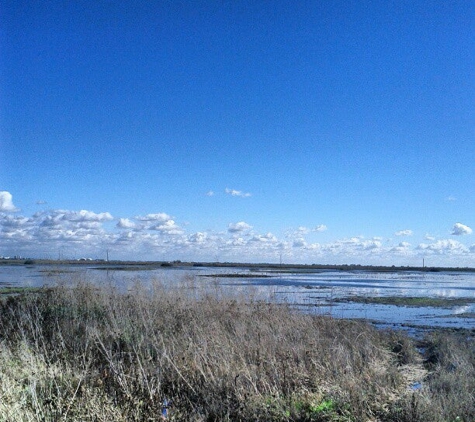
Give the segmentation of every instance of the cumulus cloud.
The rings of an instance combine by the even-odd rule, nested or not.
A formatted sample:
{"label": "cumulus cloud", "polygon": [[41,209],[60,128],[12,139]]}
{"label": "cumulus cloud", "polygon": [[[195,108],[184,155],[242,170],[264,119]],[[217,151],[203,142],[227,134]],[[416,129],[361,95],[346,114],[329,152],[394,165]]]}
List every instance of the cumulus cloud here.
{"label": "cumulus cloud", "polygon": [[394,233],[396,237],[397,236],[411,236],[413,235],[413,231],[409,229],[404,229],[406,230],[400,230]]}
{"label": "cumulus cloud", "polygon": [[360,243],[360,244],[363,249],[368,250],[378,249],[382,247],[382,243],[380,241],[374,240],[367,240]]}
{"label": "cumulus cloud", "polygon": [[450,239],[446,239],[444,240],[439,240],[435,242],[430,244],[426,244],[422,243],[423,244],[418,245],[418,249],[429,252],[440,254],[462,254],[468,252],[469,250],[465,245],[458,241]]}
{"label": "cumulus cloud", "polygon": [[472,233],[472,229],[469,227],[461,223],[455,223],[452,229],[452,235],[460,236],[461,235],[468,235]]}
{"label": "cumulus cloud", "polygon": [[172,217],[165,213],[156,213],[154,214],[148,214],[144,216],[136,216],[135,219],[139,221],[148,222],[165,222],[172,219]]}
{"label": "cumulus cloud", "polygon": [[112,219],[111,213],[95,213],[91,211],[84,211],[51,210],[36,213],[29,217],[17,216],[13,217],[5,214],[0,214],[0,249],[24,254],[28,253],[34,256],[39,256],[47,251],[58,248],[74,248],[82,251],[98,249],[98,245],[106,243],[110,240],[111,234],[105,231],[102,226],[103,223]]}
{"label": "cumulus cloud", "polygon": [[293,242],[293,247],[298,248],[304,248],[306,245],[306,241],[302,238],[298,239],[295,239]]}
{"label": "cumulus cloud", "polygon": [[390,246],[384,247],[380,240],[372,239],[367,240],[362,237],[351,237],[353,238],[342,239],[326,244],[320,245],[319,250],[323,252],[326,255],[331,255],[336,257],[340,257],[347,262],[351,260],[360,260],[363,256],[366,263],[370,262],[377,257],[381,257],[378,259],[387,259]]}
{"label": "cumulus cloud", "polygon": [[75,222],[101,222],[113,220],[112,215],[108,212],[99,213],[97,214],[91,211],[82,210],[80,211],[63,211],[62,219]]}
{"label": "cumulus cloud", "polygon": [[14,212],[19,210],[14,206],[12,199],[12,195],[7,191],[0,191],[0,212]]}
{"label": "cumulus cloud", "polygon": [[252,229],[252,226],[242,221],[240,222],[234,223],[230,223],[228,226],[228,232],[233,233],[237,233],[245,231]]}
{"label": "cumulus cloud", "polygon": [[126,218],[120,218],[116,226],[119,228],[126,229],[132,229],[136,227],[136,223]]}
{"label": "cumulus cloud", "polygon": [[233,238],[226,241],[225,243],[227,246],[231,246],[235,247],[240,246],[245,246],[247,243],[243,238],[239,237],[233,237]]}
{"label": "cumulus cloud", "polygon": [[208,237],[207,233],[203,232],[197,232],[193,234],[192,233],[189,237],[188,235],[188,240],[193,243],[197,243],[202,244],[206,241]]}
{"label": "cumulus cloud", "polygon": [[254,235],[250,240],[250,242],[263,242],[267,243],[268,242],[276,242],[277,240],[277,239],[272,233],[268,233],[264,235]]}
{"label": "cumulus cloud", "polygon": [[401,242],[396,246],[395,246],[388,251],[396,256],[402,256],[407,257],[415,255],[414,251],[411,248],[411,244],[407,242]]}
{"label": "cumulus cloud", "polygon": [[296,239],[302,238],[315,230],[304,226],[299,226],[299,227],[295,229],[295,228],[288,229],[286,232],[286,237],[292,240],[292,241]]}
{"label": "cumulus cloud", "polygon": [[[375,236],[371,237],[356,236],[325,243],[310,243],[306,236],[324,230],[324,225],[308,227],[301,226],[285,231],[278,236],[271,233],[260,232],[254,227],[243,221],[231,223],[221,231],[203,230],[187,233],[184,228],[186,224],[177,221],[167,213],[144,214],[137,217],[117,218],[115,226],[107,224],[114,218],[109,212],[96,212],[85,210],[41,210],[30,216],[22,216],[17,213],[4,212],[5,200],[14,207],[10,197],[3,194],[2,211],[0,215],[0,249],[4,255],[20,254],[33,257],[56,257],[60,248],[64,257],[104,257],[106,248],[114,259],[172,259],[211,260],[219,254],[220,260],[257,262],[279,262],[282,255],[286,262],[319,263],[355,263],[381,265],[412,265],[422,257],[437,256],[437,265],[459,266],[472,265],[475,252],[475,244],[466,245],[453,238],[437,241],[427,234],[425,242],[415,246],[407,242],[383,239]],[[458,222],[453,229],[456,234],[468,234],[472,229]],[[401,230],[400,235],[408,236],[411,231]]]}
{"label": "cumulus cloud", "polygon": [[172,235],[182,234],[183,230],[175,223],[175,221],[171,219],[157,225],[151,227],[152,230],[156,230],[160,232],[166,233]]}
{"label": "cumulus cloud", "polygon": [[310,251],[316,251],[321,249],[321,245],[318,243],[317,243],[306,244],[305,248]]}
{"label": "cumulus cloud", "polygon": [[231,196],[244,197],[250,197],[252,193],[248,193],[237,190],[226,188],[225,191],[225,193],[231,195]]}

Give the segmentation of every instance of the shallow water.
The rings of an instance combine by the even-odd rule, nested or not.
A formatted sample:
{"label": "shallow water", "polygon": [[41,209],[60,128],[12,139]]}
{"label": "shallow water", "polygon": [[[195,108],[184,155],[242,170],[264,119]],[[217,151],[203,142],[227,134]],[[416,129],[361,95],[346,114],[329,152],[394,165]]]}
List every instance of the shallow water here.
{"label": "shallow water", "polygon": [[[235,268],[179,267],[141,270],[136,271],[98,270],[93,267],[75,266],[57,266],[53,267],[37,266],[12,266],[2,265],[0,269],[0,286],[22,286],[37,287],[54,284],[61,280],[75,279],[79,277],[96,282],[112,284],[124,289],[136,280],[146,284],[153,280],[158,280],[171,286],[178,280],[187,277],[202,288],[210,290],[219,288],[220,294],[237,295],[279,302],[286,302],[307,312],[329,315],[340,318],[360,318],[373,320],[380,324],[391,326],[405,325],[475,329],[475,273],[453,272],[428,273],[418,272],[396,272],[392,273],[360,271],[349,272],[339,271],[309,271],[301,272],[253,271],[243,268]],[[345,298],[350,300],[352,296],[377,297],[421,297],[444,298],[468,298],[468,305],[443,308],[422,306],[416,307],[347,302],[341,303],[334,300]],[[235,277],[226,277],[229,273]]]}

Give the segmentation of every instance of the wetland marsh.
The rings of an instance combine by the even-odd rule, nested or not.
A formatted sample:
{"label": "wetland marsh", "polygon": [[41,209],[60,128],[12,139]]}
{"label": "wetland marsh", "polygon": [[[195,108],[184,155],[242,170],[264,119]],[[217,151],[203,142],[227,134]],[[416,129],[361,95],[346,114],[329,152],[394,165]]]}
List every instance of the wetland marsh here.
{"label": "wetland marsh", "polygon": [[167,285],[172,285],[182,278],[194,279],[194,287],[202,292],[219,286],[222,292],[230,296],[241,295],[279,303],[287,303],[307,313],[330,315],[337,318],[364,319],[372,321],[380,326],[398,327],[405,326],[437,327],[475,329],[475,273],[466,271],[423,272],[419,271],[377,271],[307,270],[287,268],[280,270],[274,267],[235,267],[179,266],[102,265],[67,265],[45,266],[40,265],[18,266],[0,266],[0,288],[38,287],[53,285],[59,281],[75,278],[86,278],[100,285],[113,284],[125,291],[131,283],[138,280],[145,285],[157,280]]}

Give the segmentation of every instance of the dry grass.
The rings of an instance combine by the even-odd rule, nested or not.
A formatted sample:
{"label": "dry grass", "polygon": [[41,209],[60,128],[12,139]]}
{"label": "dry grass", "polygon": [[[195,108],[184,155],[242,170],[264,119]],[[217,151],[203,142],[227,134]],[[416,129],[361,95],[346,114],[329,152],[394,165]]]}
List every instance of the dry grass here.
{"label": "dry grass", "polygon": [[124,295],[111,286],[99,287],[91,283],[79,281],[44,291],[5,299],[0,305],[0,421],[161,421],[163,402],[172,401],[167,419],[179,421],[421,421],[456,420],[429,418],[428,407],[436,402],[437,409],[450,405],[460,421],[473,420],[473,405],[467,404],[473,396],[473,381],[460,385],[459,398],[463,388],[472,388],[472,396],[466,395],[460,406],[438,400],[456,380],[452,379],[463,369],[467,376],[473,375],[473,354],[460,359],[455,374],[440,368],[453,360],[449,350],[433,361],[429,392],[413,394],[408,388],[408,384],[423,374],[423,367],[409,340],[401,336],[378,332],[366,324],[298,313],[288,306],[272,304],[246,298],[229,298],[216,288],[213,293],[198,291],[194,280],[190,279],[166,287],[158,282],[146,289],[138,282]]}

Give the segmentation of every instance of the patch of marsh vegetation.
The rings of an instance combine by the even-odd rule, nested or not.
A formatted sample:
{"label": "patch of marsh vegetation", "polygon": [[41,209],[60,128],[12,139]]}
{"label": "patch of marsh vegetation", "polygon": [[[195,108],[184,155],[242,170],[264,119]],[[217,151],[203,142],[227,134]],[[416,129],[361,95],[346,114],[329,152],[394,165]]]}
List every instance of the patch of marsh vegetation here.
{"label": "patch of marsh vegetation", "polygon": [[460,312],[462,313],[457,313],[452,315],[448,315],[446,316],[447,318],[452,317],[462,318],[473,319],[475,318],[475,312]]}
{"label": "patch of marsh vegetation", "polygon": [[95,270],[106,271],[140,271],[155,270],[159,267],[145,266],[113,266],[107,267],[109,266],[105,266],[101,267],[96,267],[92,268]]}
{"label": "patch of marsh vegetation", "polygon": [[61,268],[46,268],[44,269],[40,269],[39,272],[42,273],[43,273],[47,276],[55,276],[65,274],[73,273],[73,270]]}
{"label": "patch of marsh vegetation", "polygon": [[250,273],[225,273],[223,274],[208,274],[198,275],[198,277],[215,278],[264,278],[268,278],[272,276],[265,274],[254,273],[256,274]]}
{"label": "patch of marsh vegetation", "polygon": [[2,296],[15,295],[31,293],[38,293],[44,291],[44,288],[32,287],[24,287],[4,286],[0,286],[0,297]]}
{"label": "patch of marsh vegetation", "polygon": [[[11,422],[32,420],[53,421],[146,421],[159,420],[165,412],[169,421],[352,421],[410,422],[475,421],[475,340],[467,336],[430,335],[424,341],[424,357],[417,350],[414,341],[400,332],[376,330],[366,323],[300,313],[287,305],[271,304],[242,297],[230,297],[219,291],[199,291],[201,284],[189,278],[172,286],[156,282],[146,289],[137,281],[125,295],[113,287],[80,281],[37,292],[12,296],[0,302],[0,421]],[[423,386],[415,391],[413,385]]]}
{"label": "patch of marsh vegetation", "polygon": [[349,296],[351,297],[339,298],[334,298],[333,302],[349,302],[399,306],[414,307],[425,307],[448,308],[456,306],[465,306],[474,302],[474,300],[469,298],[455,298],[433,297],[416,297],[394,296]]}

